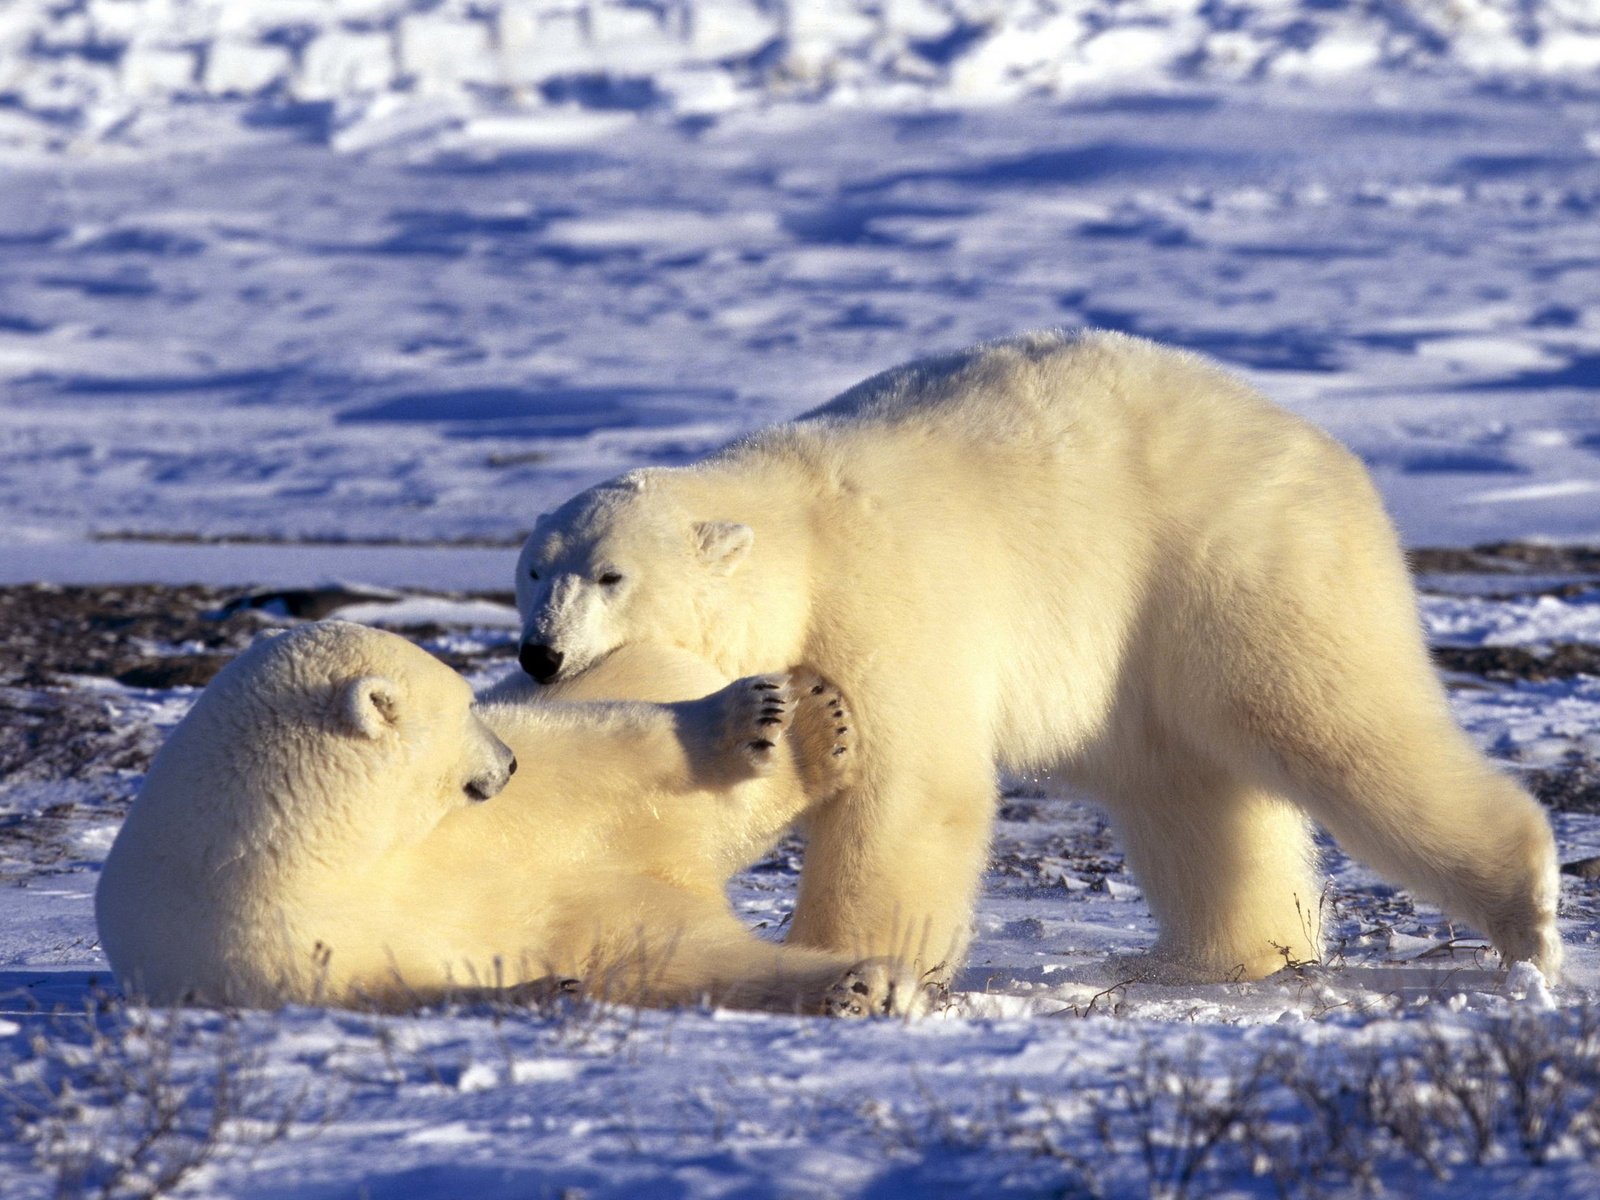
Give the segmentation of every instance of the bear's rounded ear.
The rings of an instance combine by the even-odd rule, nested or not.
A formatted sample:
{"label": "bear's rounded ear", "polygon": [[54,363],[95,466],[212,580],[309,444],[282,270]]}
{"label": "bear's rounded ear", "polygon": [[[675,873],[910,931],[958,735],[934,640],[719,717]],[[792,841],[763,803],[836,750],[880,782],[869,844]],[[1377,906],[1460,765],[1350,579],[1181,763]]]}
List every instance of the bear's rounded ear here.
{"label": "bear's rounded ear", "polygon": [[398,723],[399,691],[393,681],[379,676],[366,676],[347,682],[341,689],[339,700],[339,714],[351,733],[375,740]]}
{"label": "bear's rounded ear", "polygon": [[754,531],[747,525],[725,521],[705,521],[695,523],[692,531],[694,543],[701,562],[718,574],[728,574],[735,570],[749,552],[754,540]]}

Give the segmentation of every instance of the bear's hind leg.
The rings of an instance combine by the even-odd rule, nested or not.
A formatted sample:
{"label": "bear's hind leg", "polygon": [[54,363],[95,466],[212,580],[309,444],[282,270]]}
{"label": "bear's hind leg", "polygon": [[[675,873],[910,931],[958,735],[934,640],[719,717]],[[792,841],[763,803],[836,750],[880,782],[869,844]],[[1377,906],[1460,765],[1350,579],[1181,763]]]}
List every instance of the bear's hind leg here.
{"label": "bear's hind leg", "polygon": [[1382,730],[1369,726],[1342,739],[1328,734],[1338,722],[1328,718],[1316,740],[1285,756],[1283,766],[1305,795],[1307,807],[1349,853],[1488,936],[1505,960],[1529,960],[1553,977],[1558,974],[1563,954],[1555,921],[1560,887],[1552,830],[1535,799],[1488,763],[1446,717],[1408,723],[1394,720],[1392,714]]}
{"label": "bear's hind leg", "polygon": [[1310,827],[1302,813],[1278,796],[1244,786],[1219,769],[1194,761],[1160,774],[1149,770],[1153,758],[1147,758],[1138,778],[1115,788],[1108,801],[1130,865],[1160,926],[1158,940],[1151,952],[1118,960],[1117,965],[1130,978],[1169,983],[1210,982],[1260,978],[1290,965],[1319,960],[1321,955],[1321,888],[1316,878]]}
{"label": "bear's hind leg", "polygon": [[1281,561],[1300,564],[1269,586],[1218,591],[1228,601],[1211,612],[1198,666],[1215,702],[1190,704],[1189,716],[1235,766],[1294,796],[1353,855],[1488,935],[1507,960],[1529,960],[1552,975],[1560,968],[1561,948],[1555,922],[1559,885],[1553,836],[1538,803],[1485,759],[1456,725],[1422,640],[1409,578],[1376,503],[1365,516],[1352,509],[1325,518],[1321,531],[1301,530],[1305,542]]}

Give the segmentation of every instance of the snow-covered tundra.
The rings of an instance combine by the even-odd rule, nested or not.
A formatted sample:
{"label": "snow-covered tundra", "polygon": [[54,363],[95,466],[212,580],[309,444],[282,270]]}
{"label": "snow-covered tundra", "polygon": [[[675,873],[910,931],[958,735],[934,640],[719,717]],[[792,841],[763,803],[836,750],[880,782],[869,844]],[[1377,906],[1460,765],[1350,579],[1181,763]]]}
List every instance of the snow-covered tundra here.
{"label": "snow-covered tundra", "polygon": [[[162,748],[111,851],[95,899],[102,945],[124,990],[152,1002],[266,1006],[295,1001],[402,1007],[452,994],[576,977],[611,998],[669,1005],[709,997],[725,1004],[801,1011],[850,1010],[856,1003],[854,957],[760,942],[732,915],[722,890],[729,876],[764,851],[809,802],[849,778],[848,712],[841,697],[813,677],[796,689],[784,676],[740,680],[700,700],[677,703],[475,703],[469,686],[454,671],[399,637],[344,622],[324,622],[260,640],[216,677]],[[570,688],[563,701],[626,693],[634,685],[698,695],[722,682],[706,663],[644,650]]]}
{"label": "snow-covered tundra", "polygon": [[1395,533],[1361,463],[1331,439],[1203,358],[1120,335],[1039,333],[889,370],[795,421],[759,432],[688,468],[641,470],[586,491],[538,522],[521,555],[515,589],[525,624],[521,663],[538,680],[564,680],[640,643],[685,648],[734,677],[806,661],[840,684],[856,708],[861,758],[854,781],[808,816],[809,844],[790,943],[950,968],[963,954],[995,805],[997,769],[1069,782],[1104,801],[1161,928],[1155,948],[1122,969],[1152,980],[1251,978],[1320,954],[1319,895],[1308,816],[1324,824],[1351,853],[1489,935],[1504,957],[1558,970],[1557,871],[1551,832],[1536,802],[1480,755],[1454,723],[1422,640],[1413,592]]}

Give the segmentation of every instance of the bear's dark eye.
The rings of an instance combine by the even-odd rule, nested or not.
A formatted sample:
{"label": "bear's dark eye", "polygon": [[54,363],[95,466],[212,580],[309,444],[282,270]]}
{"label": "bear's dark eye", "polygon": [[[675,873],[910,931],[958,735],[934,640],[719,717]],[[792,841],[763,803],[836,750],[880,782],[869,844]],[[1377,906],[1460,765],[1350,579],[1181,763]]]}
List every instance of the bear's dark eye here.
{"label": "bear's dark eye", "polygon": [[535,581],[539,580],[539,573],[534,569],[530,569],[528,572],[528,576],[531,580]]}
{"label": "bear's dark eye", "polygon": [[600,585],[609,587],[614,586],[622,581],[623,577],[619,572],[613,571],[607,571],[599,576],[598,581]]}

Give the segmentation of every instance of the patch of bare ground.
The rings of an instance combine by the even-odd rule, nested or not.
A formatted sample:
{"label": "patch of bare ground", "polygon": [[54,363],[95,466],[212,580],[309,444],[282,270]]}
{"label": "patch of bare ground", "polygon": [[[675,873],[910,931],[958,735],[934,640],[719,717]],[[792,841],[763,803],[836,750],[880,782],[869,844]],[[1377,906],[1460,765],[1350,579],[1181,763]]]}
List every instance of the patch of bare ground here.
{"label": "patch of bare ground", "polygon": [[1433,660],[1443,670],[1477,676],[1493,682],[1542,682],[1582,675],[1600,676],[1600,645],[1581,643],[1558,643],[1543,647],[1535,648],[1511,646],[1436,646],[1432,648]]}
{"label": "patch of bare ground", "polygon": [[[342,606],[373,600],[372,593],[339,587],[250,592],[193,585],[62,586],[35,584],[0,587],[0,876],[11,875],[7,862],[26,870],[45,869],[70,856],[74,833],[87,823],[120,815],[164,735],[156,720],[164,691],[202,687],[266,626],[336,614]],[[434,647],[453,666],[467,671],[515,648],[469,644],[466,649]],[[449,631],[430,624],[396,631],[424,643]]]}
{"label": "patch of bare ground", "polygon": [[259,613],[248,611],[219,615],[229,593],[203,586],[132,585],[77,587],[37,584],[0,588],[0,685],[25,688],[69,686],[69,676],[90,676],[115,679],[132,687],[203,686],[224,662],[249,642],[264,623]]}
{"label": "patch of bare ground", "polygon": [[[1452,585],[1443,590],[1493,599],[1536,594],[1568,599],[1600,594],[1600,547],[1518,542],[1492,542],[1465,548],[1426,548],[1411,550],[1407,557],[1414,572]],[[1439,669],[1455,674],[1454,683],[1472,687],[1474,678],[1486,684],[1545,683],[1582,675],[1600,677],[1600,644],[1572,642],[1530,647],[1506,646],[1435,646],[1431,651]],[[1557,763],[1531,768],[1520,778],[1546,806],[1561,812],[1600,813],[1600,763],[1575,749]]]}
{"label": "patch of bare ground", "polygon": [[1434,547],[1408,550],[1407,557],[1413,571],[1419,574],[1524,574],[1589,576],[1600,575],[1600,547],[1560,545],[1523,542],[1491,542],[1465,548]]}

